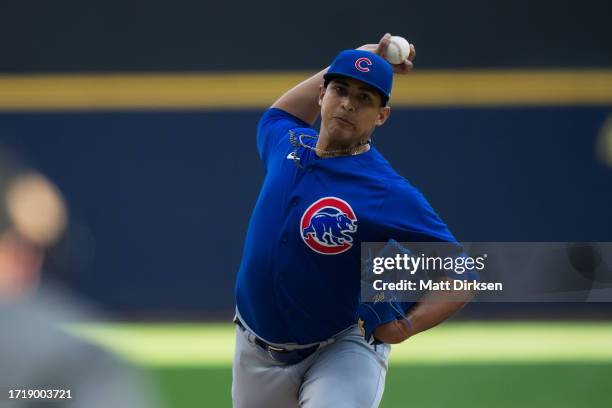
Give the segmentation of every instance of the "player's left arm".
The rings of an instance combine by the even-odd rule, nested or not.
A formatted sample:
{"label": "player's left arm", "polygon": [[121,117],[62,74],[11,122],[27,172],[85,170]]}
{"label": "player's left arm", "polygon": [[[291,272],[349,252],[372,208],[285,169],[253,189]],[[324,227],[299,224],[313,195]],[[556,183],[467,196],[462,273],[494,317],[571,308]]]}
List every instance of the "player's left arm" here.
{"label": "player's left arm", "polygon": [[374,336],[376,340],[386,343],[393,344],[400,343],[417,334],[427,330],[439,324],[447,319],[466,305],[475,295],[474,291],[464,290],[450,290],[446,291],[432,291],[425,293],[418,303],[409,310],[404,318],[397,319],[379,326],[374,331]]}
{"label": "player's left arm", "polygon": [[[470,302],[475,295],[474,291],[462,289],[457,291],[452,283],[447,290],[435,290],[424,293],[414,305],[395,302],[380,305],[376,311],[380,319],[367,319],[369,324],[367,332],[373,334],[374,339],[382,342],[394,344],[399,343],[418,333],[425,331],[443,322]],[[390,217],[383,222],[393,225],[396,235],[403,241],[410,242],[421,234],[424,241],[428,240],[445,242],[452,244],[443,251],[451,250],[450,256],[464,256],[462,246],[458,244],[447,226],[440,218],[420,191],[407,183],[395,185],[383,203],[384,211],[380,211]],[[453,281],[458,278],[454,273],[439,279]],[[469,276],[475,279],[479,279],[478,275],[470,272]],[[461,279],[467,279],[467,275],[462,275]]]}

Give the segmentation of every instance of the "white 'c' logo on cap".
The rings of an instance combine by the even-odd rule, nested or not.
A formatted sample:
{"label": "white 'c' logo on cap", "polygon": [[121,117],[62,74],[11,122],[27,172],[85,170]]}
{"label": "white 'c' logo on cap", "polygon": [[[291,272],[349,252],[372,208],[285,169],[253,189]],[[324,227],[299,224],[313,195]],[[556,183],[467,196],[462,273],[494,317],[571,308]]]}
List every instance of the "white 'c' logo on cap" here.
{"label": "white 'c' logo on cap", "polygon": [[[372,65],[372,64],[371,60],[365,57],[361,57],[355,61],[355,68],[360,71],[363,72],[369,72],[370,68],[366,67]],[[363,65],[368,65],[366,66]]]}

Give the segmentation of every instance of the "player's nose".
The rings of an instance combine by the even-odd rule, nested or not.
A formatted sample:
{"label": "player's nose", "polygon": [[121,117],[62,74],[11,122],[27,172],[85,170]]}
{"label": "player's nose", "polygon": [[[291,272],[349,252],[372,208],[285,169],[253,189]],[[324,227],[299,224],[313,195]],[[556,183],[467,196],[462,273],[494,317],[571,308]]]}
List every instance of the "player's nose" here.
{"label": "player's nose", "polygon": [[344,109],[348,111],[354,111],[355,109],[355,105],[349,96],[346,96],[342,98],[342,100],[341,104]]}

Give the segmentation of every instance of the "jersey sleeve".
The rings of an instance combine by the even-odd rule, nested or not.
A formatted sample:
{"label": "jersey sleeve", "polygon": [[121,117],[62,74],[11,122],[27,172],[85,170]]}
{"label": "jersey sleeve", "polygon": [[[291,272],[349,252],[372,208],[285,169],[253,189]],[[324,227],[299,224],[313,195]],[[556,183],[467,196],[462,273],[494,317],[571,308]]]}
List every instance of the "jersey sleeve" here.
{"label": "jersey sleeve", "polygon": [[312,128],[309,124],[289,113],[283,110],[276,108],[269,108],[262,116],[259,122],[257,130],[257,146],[259,155],[264,164],[267,168],[270,155],[281,142],[289,138],[288,134],[289,130],[300,128]]}
{"label": "jersey sleeve", "polygon": [[399,242],[423,242],[434,241],[456,242],[455,238],[448,228],[431,206],[421,192],[404,180],[403,182],[390,185],[380,211],[383,218],[383,224],[387,229],[388,239],[393,239]]}

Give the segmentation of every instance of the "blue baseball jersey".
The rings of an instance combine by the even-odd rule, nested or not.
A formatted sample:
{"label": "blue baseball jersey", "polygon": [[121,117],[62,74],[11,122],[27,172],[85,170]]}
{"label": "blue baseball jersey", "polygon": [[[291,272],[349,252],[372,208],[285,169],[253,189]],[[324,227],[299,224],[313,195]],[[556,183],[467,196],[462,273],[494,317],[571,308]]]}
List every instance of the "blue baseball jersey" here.
{"label": "blue baseball jersey", "polygon": [[308,344],[322,341],[356,323],[356,315],[360,294],[360,242],[383,242],[393,239],[400,242],[437,241],[455,242],[454,237],[420,192],[396,172],[375,148],[358,155],[321,158],[311,149],[300,145],[296,148],[291,142],[290,132],[305,145],[315,147],[317,133],[310,125],[282,110],[271,108],[263,114],[257,128],[257,147],[266,170],[266,175],[249,224],[236,285],[236,305],[241,318],[257,335],[268,342]]}

